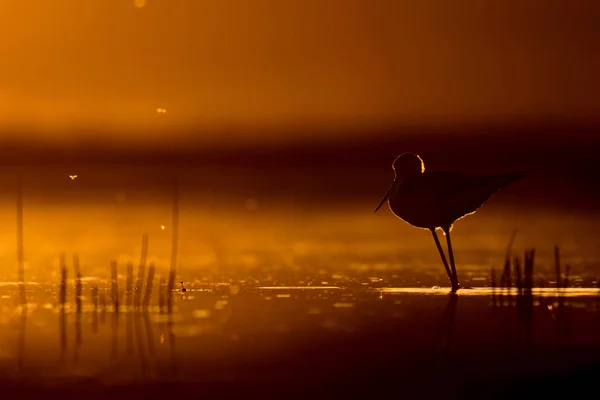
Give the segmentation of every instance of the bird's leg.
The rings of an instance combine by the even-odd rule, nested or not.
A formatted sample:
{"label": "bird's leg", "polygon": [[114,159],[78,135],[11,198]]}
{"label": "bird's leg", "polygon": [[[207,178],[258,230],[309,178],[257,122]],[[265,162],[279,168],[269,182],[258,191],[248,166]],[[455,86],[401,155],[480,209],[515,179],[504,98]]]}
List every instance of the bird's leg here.
{"label": "bird's leg", "polygon": [[443,263],[446,271],[451,283],[452,287],[454,287],[454,281],[453,276],[450,270],[445,254],[443,250],[440,242],[435,231],[435,228],[431,229],[430,230],[432,234]]}
{"label": "bird's leg", "polygon": [[452,271],[453,280],[452,281],[452,290],[457,291],[460,287],[458,280],[452,246],[450,234],[450,225],[442,228],[445,234],[447,242],[449,259],[450,259],[450,264]]}

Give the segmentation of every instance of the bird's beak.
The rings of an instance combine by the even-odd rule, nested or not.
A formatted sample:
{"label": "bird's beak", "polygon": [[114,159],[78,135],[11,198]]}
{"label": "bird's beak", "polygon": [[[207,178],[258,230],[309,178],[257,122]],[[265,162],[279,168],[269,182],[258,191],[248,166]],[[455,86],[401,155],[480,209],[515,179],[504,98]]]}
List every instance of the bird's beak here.
{"label": "bird's beak", "polygon": [[384,203],[388,198],[393,190],[397,184],[397,182],[395,179],[394,181],[390,186],[388,190],[383,198],[377,207],[374,212],[377,212]]}

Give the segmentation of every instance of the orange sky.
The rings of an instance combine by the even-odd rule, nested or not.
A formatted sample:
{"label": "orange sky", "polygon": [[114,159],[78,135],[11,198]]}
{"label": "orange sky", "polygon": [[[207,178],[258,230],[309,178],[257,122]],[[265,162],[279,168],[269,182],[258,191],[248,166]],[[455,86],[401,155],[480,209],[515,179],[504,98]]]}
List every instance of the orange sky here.
{"label": "orange sky", "polygon": [[[81,133],[67,133],[66,127],[105,130],[118,127],[132,132],[178,124],[189,126],[276,126],[300,122],[323,124],[446,122],[528,115],[548,115],[577,118],[598,114],[600,85],[600,3],[596,0],[463,0],[459,1],[403,0],[149,0],[144,8],[134,8],[134,0],[0,0],[0,124],[6,136],[8,126],[48,135],[85,135]],[[157,114],[157,108],[166,108],[167,114]]]}

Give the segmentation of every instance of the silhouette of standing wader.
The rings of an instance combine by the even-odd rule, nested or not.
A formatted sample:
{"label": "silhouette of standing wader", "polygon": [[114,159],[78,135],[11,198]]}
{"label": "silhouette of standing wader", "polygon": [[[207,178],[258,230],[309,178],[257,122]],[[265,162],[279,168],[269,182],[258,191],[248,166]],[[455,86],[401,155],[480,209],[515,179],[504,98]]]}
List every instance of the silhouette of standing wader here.
{"label": "silhouette of standing wader", "polygon": [[[490,196],[501,188],[510,184],[524,177],[524,172],[516,172],[500,174],[473,175],[447,171],[437,171],[425,172],[424,162],[418,155],[410,153],[403,153],[396,158],[392,164],[395,174],[395,179],[385,195],[375,210],[376,213],[387,199],[391,210],[396,216],[415,227],[427,229],[431,232],[452,286],[452,292],[456,292],[460,287],[457,275],[451,241],[450,233],[452,226],[457,220],[473,213],[487,201]],[[447,240],[449,264],[436,233],[437,227],[443,231]]]}

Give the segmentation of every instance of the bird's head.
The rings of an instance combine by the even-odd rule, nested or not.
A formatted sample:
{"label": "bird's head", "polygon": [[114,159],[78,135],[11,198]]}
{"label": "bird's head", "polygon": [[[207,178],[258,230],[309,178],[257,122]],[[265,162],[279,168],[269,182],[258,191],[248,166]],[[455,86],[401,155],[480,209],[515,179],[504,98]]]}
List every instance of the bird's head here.
{"label": "bird's head", "polygon": [[379,209],[392,193],[397,185],[412,176],[419,175],[425,171],[424,162],[419,156],[413,153],[403,153],[397,157],[392,164],[392,167],[395,173],[395,178],[389,189],[375,210],[376,213]]}
{"label": "bird's head", "polygon": [[395,173],[395,180],[401,182],[412,176],[422,174],[425,170],[424,161],[417,155],[413,153],[403,153],[396,158],[393,163],[392,167]]}

